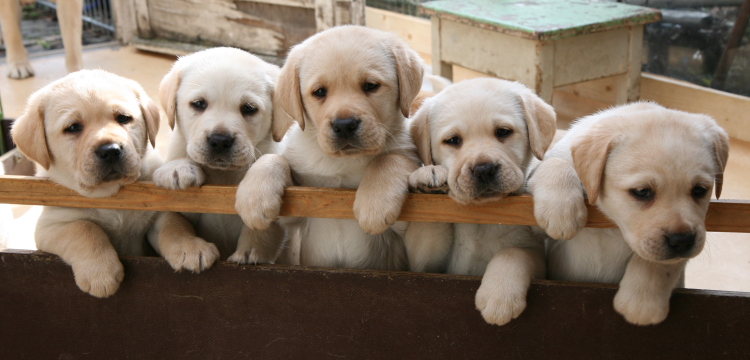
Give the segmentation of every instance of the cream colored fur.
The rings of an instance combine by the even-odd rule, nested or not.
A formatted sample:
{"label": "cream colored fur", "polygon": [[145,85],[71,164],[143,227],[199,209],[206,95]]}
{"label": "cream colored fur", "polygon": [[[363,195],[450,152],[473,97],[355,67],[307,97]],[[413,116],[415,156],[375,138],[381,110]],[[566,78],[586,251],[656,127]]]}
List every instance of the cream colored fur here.
{"label": "cream colored fur", "polygon": [[[483,203],[525,191],[525,175],[533,156],[541,157],[554,137],[556,117],[553,109],[522,84],[496,79],[481,78],[464,81],[450,86],[434,97],[427,99],[411,120],[411,131],[425,165],[410,175],[410,186],[413,190],[427,192],[447,189],[450,196],[462,204]],[[436,224],[411,222],[407,231],[406,242],[409,258],[413,271],[446,271],[453,274],[484,275],[476,297],[476,305],[488,323],[503,325],[520,315],[526,306],[526,295],[531,279],[544,279],[545,269],[543,236],[538,235],[528,226],[467,224]],[[493,173],[477,172],[490,164],[497,167]]]}
{"label": "cream colored fur", "polygon": [[[358,26],[341,26],[318,33],[292,49],[282,71],[274,98],[276,117],[274,121],[274,138],[279,141],[286,133],[286,146],[281,155],[264,156],[250,170],[238,189],[236,209],[251,229],[266,229],[278,216],[284,187],[291,185],[342,188],[358,188],[353,208],[356,220],[305,218],[290,222],[290,230],[295,236],[287,252],[285,262],[307,265],[392,270],[407,270],[408,266],[402,237],[407,224],[395,222],[408,192],[408,176],[417,166],[418,160],[405,127],[405,117],[421,86],[422,68],[418,55],[393,34]],[[354,119],[360,123],[349,141],[337,135],[334,120]],[[295,120],[299,125],[287,131]]]}
{"label": "cream colored fur", "polygon": [[[180,58],[163,80],[160,87],[160,98],[174,132],[170,142],[167,162],[154,173],[154,180],[157,186],[176,190],[205,184],[226,185],[238,185],[247,171],[257,158],[264,154],[278,152],[279,146],[272,141],[272,127],[273,111],[272,96],[279,73],[279,68],[239,49],[223,47],[206,50]],[[279,254],[285,238],[284,230],[275,222],[266,230],[249,230],[238,215],[183,213],[194,226],[199,238],[174,237],[163,242],[152,241],[152,245],[164,256],[175,269],[204,270],[219,258],[242,264],[251,263],[274,263]],[[211,137],[219,134],[233,139],[226,153],[218,154],[212,150]],[[206,105],[201,110],[196,104]]]}
{"label": "cream colored fur", "polygon": [[[39,176],[46,177],[87,197],[106,197],[117,193],[122,186],[138,180],[150,180],[153,171],[162,162],[152,148],[159,122],[159,109],[136,82],[99,70],[84,70],[69,75],[42,88],[31,96],[24,114],[13,123],[12,136],[20,151],[43,168]],[[96,297],[106,297],[115,293],[124,277],[123,267],[117,255],[143,255],[147,253],[146,233],[154,222],[156,212],[78,208],[44,207],[36,227],[35,238],[38,249],[59,255],[64,261],[72,266],[77,285],[84,291]],[[120,161],[108,168],[98,159],[97,150],[104,144],[118,144],[122,150]],[[183,230],[164,228],[164,233]]]}
{"label": "cream colored fur", "polygon": [[[682,283],[682,274],[688,259],[697,256],[703,248],[706,234],[704,221],[714,183],[717,197],[720,193],[722,175],[728,156],[729,146],[727,134],[708,116],[670,110],[653,103],[641,102],[613,108],[578,120],[565,136],[548,153],[529,181],[535,200],[535,217],[551,238],[569,241],[552,241],[548,253],[548,275],[551,279],[619,283],[620,288],[614,300],[615,309],[630,323],[641,325],[657,324],[665,319],[669,310],[669,300],[673,289]],[[581,229],[588,219],[584,196],[618,225],[619,229]],[[687,233],[694,238],[694,243],[681,247],[670,246],[668,236]],[[645,192],[654,195],[649,198],[635,196]]]}

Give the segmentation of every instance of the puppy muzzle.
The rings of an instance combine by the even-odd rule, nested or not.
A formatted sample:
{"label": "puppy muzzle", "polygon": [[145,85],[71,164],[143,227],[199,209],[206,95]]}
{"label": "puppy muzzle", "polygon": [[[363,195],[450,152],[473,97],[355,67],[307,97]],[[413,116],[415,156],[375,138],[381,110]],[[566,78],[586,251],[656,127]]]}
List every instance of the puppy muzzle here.
{"label": "puppy muzzle", "polygon": [[355,152],[361,149],[362,147],[360,136],[361,130],[361,120],[355,117],[350,117],[348,118],[337,118],[331,122],[331,136],[334,148],[338,151],[346,153],[351,152]]}
{"label": "puppy muzzle", "polygon": [[95,184],[119,181],[125,179],[129,181],[134,181],[139,175],[139,164],[132,162],[129,158],[131,154],[120,143],[105,143],[96,148],[93,152],[95,158],[94,167],[90,173],[90,178]]}

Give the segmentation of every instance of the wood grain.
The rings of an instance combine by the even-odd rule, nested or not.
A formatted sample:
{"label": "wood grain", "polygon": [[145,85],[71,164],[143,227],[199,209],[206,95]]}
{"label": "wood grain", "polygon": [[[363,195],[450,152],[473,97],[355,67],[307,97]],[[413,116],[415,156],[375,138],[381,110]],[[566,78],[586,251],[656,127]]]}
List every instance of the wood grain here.
{"label": "wood grain", "polygon": [[0,347],[1,359],[256,359],[553,359],[746,359],[750,349],[750,293],[677,289],[671,298],[669,317],[657,326],[634,326],[626,323],[611,305],[617,286],[537,280],[529,288],[525,312],[504,327],[486,324],[475,307],[475,296],[481,278],[469,276],[267,265],[239,265],[220,262],[201,274],[177,273],[161,258],[122,257],[126,276],[117,293],[108,299],[97,299],[78,290],[69,266],[53,254],[6,251],[0,252],[0,335],[5,346]]}
{"label": "wood grain", "polygon": [[[87,198],[45,179],[16,176],[0,176],[0,203],[73,207],[103,208],[136,210],[193,212],[230,214],[237,213],[234,209],[236,186],[226,186],[212,185],[180,191],[174,191],[158,188],[149,182],[138,182],[127,186],[110,198]],[[500,201],[481,205],[462,206],[446,195],[410,194],[398,220],[407,221],[527,225],[536,225],[533,213],[533,199],[529,196],[509,197]],[[353,219],[352,208],[356,191],[352,189],[289,187],[286,191],[281,212],[282,216]],[[750,201],[728,200],[712,201],[707,217],[706,223],[708,231],[729,232],[750,232]],[[597,208],[589,206],[588,227],[600,228],[615,227]]]}

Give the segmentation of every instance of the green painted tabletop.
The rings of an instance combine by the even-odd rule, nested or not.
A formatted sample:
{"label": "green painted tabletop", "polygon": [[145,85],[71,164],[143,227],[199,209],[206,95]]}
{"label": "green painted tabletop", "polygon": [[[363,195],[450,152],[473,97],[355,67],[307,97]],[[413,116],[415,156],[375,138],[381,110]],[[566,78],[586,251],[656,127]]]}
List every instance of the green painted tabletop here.
{"label": "green painted tabletop", "polygon": [[627,26],[639,25],[658,21],[662,18],[659,10],[644,7],[605,1],[569,0],[438,0],[421,4],[423,13],[430,15],[479,26],[496,28],[498,31],[515,33],[520,36],[540,40],[552,40]]}

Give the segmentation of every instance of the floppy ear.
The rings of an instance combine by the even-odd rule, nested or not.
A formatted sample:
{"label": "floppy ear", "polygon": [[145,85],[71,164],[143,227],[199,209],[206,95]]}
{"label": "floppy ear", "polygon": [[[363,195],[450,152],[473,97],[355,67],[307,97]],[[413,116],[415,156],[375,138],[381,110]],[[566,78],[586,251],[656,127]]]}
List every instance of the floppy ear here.
{"label": "floppy ear", "polygon": [[541,98],[528,89],[521,92],[521,103],[524,111],[524,115],[526,119],[530,146],[533,153],[537,159],[542,160],[545,154],[552,142],[556,131],[556,115],[554,109]]}
{"label": "floppy ear", "polygon": [[25,111],[23,115],[15,120],[12,127],[11,134],[13,141],[21,152],[30,159],[38,163],[48,170],[51,164],[51,156],[48,149],[44,121],[44,105],[43,101],[46,96],[47,91],[43,89],[33,94],[30,98]]}
{"label": "floppy ear", "polygon": [[147,127],[148,136],[152,147],[155,147],[155,143],[160,123],[160,112],[158,107],[139,85],[134,90],[138,99],[139,99],[141,111],[144,117]]}
{"label": "floppy ear", "polygon": [[419,158],[421,159],[424,165],[432,165],[431,139],[431,135],[429,121],[429,113],[432,107],[432,103],[429,101],[425,101],[411,119],[410,132],[412,138],[417,148]]}
{"label": "floppy ear", "polygon": [[587,193],[589,202],[592,206],[596,204],[599,194],[604,169],[608,155],[612,147],[615,137],[615,133],[607,130],[604,126],[600,126],[594,125],[589,131],[575,140],[571,147],[572,156],[575,169]]}
{"label": "floppy ear", "polygon": [[305,125],[305,121],[304,117],[305,111],[301,93],[299,71],[300,63],[304,53],[304,47],[296,46],[290,52],[285,64],[281,69],[273,96],[274,117],[273,118],[273,139],[279,143],[282,139],[295,120],[299,123],[300,128],[304,131]]}
{"label": "floppy ear", "polygon": [[727,163],[729,152],[729,138],[724,129],[714,123],[711,129],[713,133],[712,135],[713,148],[718,170],[715,176],[715,190],[716,198],[719,199],[722,190],[723,180],[723,173]]}
{"label": "floppy ear", "polygon": [[167,116],[170,128],[174,129],[175,125],[176,109],[177,106],[176,101],[176,93],[180,85],[182,68],[178,60],[170,71],[162,80],[159,87],[159,98],[163,109],[164,109]]}
{"label": "floppy ear", "polygon": [[393,41],[392,51],[395,61],[399,86],[399,101],[401,111],[404,117],[408,117],[412,102],[416,97],[421,89],[423,76],[423,69],[421,59],[417,53],[401,40]]}

